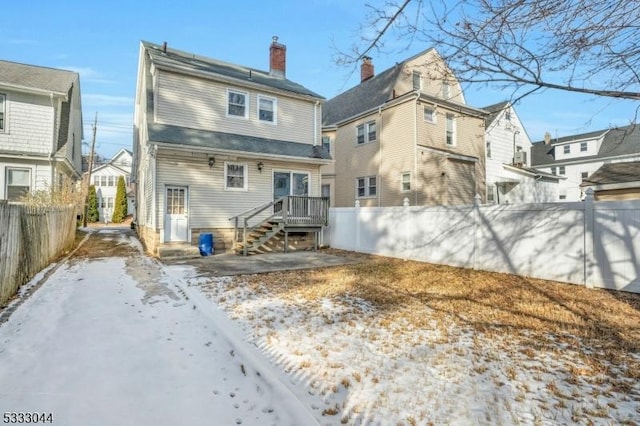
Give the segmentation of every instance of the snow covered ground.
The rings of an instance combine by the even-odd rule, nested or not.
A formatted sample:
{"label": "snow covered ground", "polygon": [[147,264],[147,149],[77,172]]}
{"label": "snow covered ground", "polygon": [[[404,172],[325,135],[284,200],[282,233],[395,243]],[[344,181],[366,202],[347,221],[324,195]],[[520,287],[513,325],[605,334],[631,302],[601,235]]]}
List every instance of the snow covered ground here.
{"label": "snow covered ground", "polygon": [[255,349],[246,345],[223,316],[217,316],[210,303],[200,306],[183,293],[158,262],[142,255],[138,241],[127,232],[104,229],[90,239],[110,240],[124,255],[112,257],[73,257],[56,265],[40,288],[28,297],[24,297],[43,279],[44,272],[23,288],[22,295],[7,321],[0,325],[0,413],[51,413],[54,425],[298,425],[315,423],[310,411],[281,381],[280,377]]}
{"label": "snow covered ground", "polygon": [[489,338],[471,329],[437,321],[425,307],[423,327],[404,324],[400,311],[393,319],[358,297],[328,295],[311,300],[273,290],[269,283],[249,285],[245,277],[207,277],[186,265],[165,266],[143,255],[138,242],[128,231],[103,229],[89,240],[110,241],[120,255],[109,255],[107,247],[84,251],[96,255],[77,255],[42,273],[23,289],[23,296],[5,312],[13,311],[4,324],[0,313],[0,411],[53,413],[54,424],[63,425],[428,425],[432,424],[473,425],[639,424],[640,412],[640,383],[623,378],[615,381],[616,365],[597,373],[576,352],[585,349],[559,341],[551,350],[524,346],[495,334]]}
{"label": "snow covered ground", "polygon": [[595,372],[576,353],[580,348],[559,342],[550,350],[524,346],[494,335],[490,338],[458,326],[437,324],[429,319],[430,311],[424,310],[425,326],[419,329],[408,326],[400,320],[394,322],[361,299],[347,297],[337,298],[329,296],[313,301],[271,290],[267,282],[257,288],[246,283],[243,277],[206,278],[188,267],[171,266],[170,272],[223,308],[244,331],[247,340],[260,348],[290,375],[292,384],[308,387],[309,404],[320,424],[387,425],[428,425],[432,424],[473,425],[638,424],[640,417],[640,385],[637,380],[622,379],[615,388],[607,378],[616,375],[615,365],[607,371]]}

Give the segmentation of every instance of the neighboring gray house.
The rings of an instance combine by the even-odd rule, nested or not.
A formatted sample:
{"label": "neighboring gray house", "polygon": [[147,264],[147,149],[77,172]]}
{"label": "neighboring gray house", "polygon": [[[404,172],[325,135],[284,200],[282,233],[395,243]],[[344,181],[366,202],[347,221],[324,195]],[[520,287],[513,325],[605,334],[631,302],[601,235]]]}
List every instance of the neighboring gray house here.
{"label": "neighboring gray house", "polygon": [[529,137],[512,104],[507,101],[481,108],[491,113],[485,120],[486,165],[487,203],[528,203],[551,202],[558,200],[558,183],[562,178],[546,172],[531,167],[530,157],[531,145]]}
{"label": "neighboring gray house", "polygon": [[532,144],[532,166],[567,179],[560,180],[559,195],[559,200],[578,201],[583,198],[583,181],[587,180],[599,169],[605,164],[623,162],[640,161],[640,128],[636,124],[558,138],[552,138],[547,134],[546,140]]}
{"label": "neighboring gray house", "polygon": [[273,202],[277,197],[320,197],[320,166],[332,162],[328,153],[321,145],[321,121],[323,97],[286,78],[286,49],[275,37],[269,48],[270,71],[265,71],[228,63],[171,48],[167,44],[141,43],[140,48],[135,107],[135,125],[133,147],[133,179],[136,189],[136,222],[139,235],[150,252],[157,253],[162,246],[178,242],[196,243],[200,233],[213,233],[215,249],[229,250],[234,243],[234,220],[229,220],[244,212]]}
{"label": "neighboring gray house", "polygon": [[45,190],[66,177],[74,181],[81,177],[81,145],[83,137],[79,73],[69,71],[4,61],[0,61],[0,200],[18,201],[24,194],[36,190]]}

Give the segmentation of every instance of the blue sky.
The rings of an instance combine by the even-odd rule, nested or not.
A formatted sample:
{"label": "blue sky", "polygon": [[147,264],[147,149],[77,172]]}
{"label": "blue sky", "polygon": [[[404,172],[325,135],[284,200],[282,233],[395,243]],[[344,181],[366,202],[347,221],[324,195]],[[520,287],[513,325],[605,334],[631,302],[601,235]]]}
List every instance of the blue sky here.
{"label": "blue sky", "polygon": [[[359,83],[359,71],[334,64],[335,47],[346,50],[358,40],[358,29],[367,12],[364,0],[275,0],[270,2],[247,0],[241,2],[120,0],[81,2],[54,2],[42,0],[9,2],[3,6],[3,23],[0,27],[0,59],[30,64],[75,70],[80,73],[82,95],[85,143],[89,144],[94,116],[98,112],[97,153],[109,157],[123,147],[130,149],[137,65],[140,39],[161,44],[165,40],[171,47],[205,56],[260,69],[268,69],[268,48],[273,35],[278,35],[280,42],[287,45],[287,77],[329,98]],[[634,118],[638,104],[554,91],[546,91],[521,100],[516,109],[531,139],[537,142],[547,130],[555,137],[627,124]],[[431,46],[388,40],[389,52],[371,52],[377,73],[410,56]],[[508,99],[511,93],[485,88],[465,88],[467,104],[480,107]]]}

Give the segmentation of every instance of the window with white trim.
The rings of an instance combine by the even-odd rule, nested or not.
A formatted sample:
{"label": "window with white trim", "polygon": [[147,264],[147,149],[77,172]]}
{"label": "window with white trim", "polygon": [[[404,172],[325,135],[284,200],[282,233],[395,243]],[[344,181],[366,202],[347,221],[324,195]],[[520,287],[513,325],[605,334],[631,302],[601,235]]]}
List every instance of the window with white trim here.
{"label": "window with white trim", "polygon": [[421,74],[419,71],[413,71],[412,74],[412,78],[413,90],[421,90],[422,88],[421,79],[422,81]]}
{"label": "window with white trim", "polygon": [[322,136],[322,145],[326,152],[330,154],[331,152],[331,138],[328,136]]}
{"label": "window with white trim", "polygon": [[277,101],[275,98],[267,97],[258,94],[258,120],[275,124],[276,123]]}
{"label": "window with white trim", "polygon": [[107,197],[106,200],[107,200],[107,204],[106,208],[111,209],[113,209],[114,205],[114,198],[112,197]]}
{"label": "window with white trim", "polygon": [[401,191],[404,192],[409,192],[411,189],[411,173],[409,172],[403,172],[401,175]]}
{"label": "window with white trim", "polygon": [[100,185],[100,176],[94,176],[93,178],[94,182],[94,186],[99,187]]}
{"label": "window with white trim", "polygon": [[496,202],[496,193],[497,189],[493,184],[489,184],[488,186],[487,184],[487,203],[491,204]]}
{"label": "window with white trim", "polygon": [[488,141],[486,143],[486,157],[490,159],[492,155],[491,148],[491,143],[492,142]]}
{"label": "window with white trim", "polygon": [[225,190],[240,191],[246,191],[248,187],[247,182],[247,167],[245,163],[239,163],[225,162],[224,176],[225,184]]}
{"label": "window with white trim", "polygon": [[21,197],[30,192],[31,188],[31,169],[15,168],[7,168],[6,170],[6,199],[9,201],[19,201]]}
{"label": "window with white trim", "polygon": [[455,118],[454,114],[448,113],[446,115],[446,145],[450,146],[454,146],[456,145],[455,122]]}
{"label": "window with white trim", "polygon": [[106,187],[107,185],[107,176],[101,176],[101,185],[99,186]]}
{"label": "window with white trim", "polygon": [[563,153],[565,154],[569,154],[571,150],[570,145],[564,145],[563,149]]}
{"label": "window with white trim", "polygon": [[586,152],[588,150],[588,146],[587,142],[581,142],[580,145],[580,151],[582,152]]}
{"label": "window with white trim", "polygon": [[581,179],[583,180],[588,178],[588,172],[584,171],[582,172],[581,173]]}
{"label": "window with white trim", "polygon": [[358,177],[356,180],[356,194],[357,198],[372,197],[376,196],[377,192],[377,180],[376,176],[368,176],[364,177]]}
{"label": "window with white trim", "polygon": [[358,145],[370,142],[374,142],[377,138],[377,133],[376,124],[375,120],[370,122],[359,125],[356,127],[357,139],[356,141]]}
{"label": "window with white trim", "polygon": [[247,102],[248,96],[247,92],[242,92],[229,89],[227,91],[227,116],[237,117],[242,118],[247,118],[248,114]]}
{"label": "window with white trim", "polygon": [[449,99],[451,96],[451,92],[449,83],[445,81],[443,81],[441,89],[442,91],[442,97],[445,99]]}
{"label": "window with white trim", "polygon": [[434,108],[430,106],[425,106],[423,111],[424,115],[424,120],[425,122],[434,123],[436,122],[436,115],[435,108]]}
{"label": "window with white trim", "polygon": [[558,169],[558,174],[560,175],[564,175],[566,174],[565,167],[566,166],[559,166]]}
{"label": "window with white trim", "polygon": [[5,108],[6,102],[6,95],[2,94],[0,94],[0,132],[4,132],[5,130],[5,118],[6,112]]}
{"label": "window with white trim", "polygon": [[556,168],[557,167],[553,166],[551,168],[551,173],[554,175],[558,174],[557,173]]}

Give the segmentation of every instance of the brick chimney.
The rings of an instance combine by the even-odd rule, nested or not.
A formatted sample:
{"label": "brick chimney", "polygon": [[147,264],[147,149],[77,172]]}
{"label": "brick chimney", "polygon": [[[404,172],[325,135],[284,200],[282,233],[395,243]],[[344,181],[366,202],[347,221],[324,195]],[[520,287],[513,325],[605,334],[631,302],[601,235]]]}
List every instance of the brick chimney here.
{"label": "brick chimney", "polygon": [[285,78],[286,72],[286,46],[282,44],[278,43],[278,37],[274,35],[270,48],[270,75],[280,78]]}
{"label": "brick chimney", "polygon": [[371,62],[371,57],[365,56],[362,59],[363,61],[361,65],[361,82],[363,82],[373,77],[374,75],[374,67],[372,63]]}

